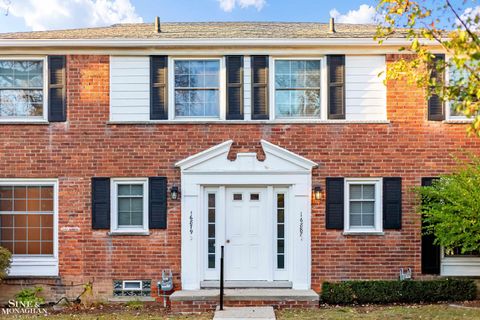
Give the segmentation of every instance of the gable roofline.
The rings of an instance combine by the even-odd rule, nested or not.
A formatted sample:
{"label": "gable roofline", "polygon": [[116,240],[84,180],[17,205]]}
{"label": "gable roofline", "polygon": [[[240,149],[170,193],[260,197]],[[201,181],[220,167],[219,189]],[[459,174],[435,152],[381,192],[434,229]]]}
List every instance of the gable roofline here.
{"label": "gable roofline", "polygon": [[[193,167],[199,164],[221,155],[227,156],[233,143],[233,140],[228,140],[224,142],[179,161],[175,163],[175,167],[179,167],[182,171]],[[267,158],[271,155],[280,158],[304,169],[307,170],[318,167],[318,164],[304,157],[294,153],[286,149],[262,139],[260,141],[263,150]],[[238,153],[237,156],[253,156],[256,160],[256,153]]]}
{"label": "gable roofline", "polygon": [[[319,38],[285,39],[261,39],[255,38],[249,39],[239,38],[219,39],[210,39],[0,39],[0,47],[94,47],[98,48],[107,47],[121,48],[136,47],[159,47],[182,46],[252,46],[341,46],[381,46],[378,41],[371,38]],[[402,46],[410,44],[412,41],[404,38],[391,38],[384,40],[382,46]],[[425,45],[439,46],[438,41],[425,39],[420,42]]]}

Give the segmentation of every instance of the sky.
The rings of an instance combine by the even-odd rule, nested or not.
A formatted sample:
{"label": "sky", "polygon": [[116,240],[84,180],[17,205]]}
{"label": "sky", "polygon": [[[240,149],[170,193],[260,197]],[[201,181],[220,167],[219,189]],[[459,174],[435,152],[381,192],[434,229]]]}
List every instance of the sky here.
{"label": "sky", "polygon": [[[372,23],[376,17],[375,5],[378,1],[372,0],[339,0],[335,1],[317,0],[158,0],[154,1],[140,0],[0,0],[0,32],[31,31],[105,26],[117,23],[144,22],[152,22],[155,16],[159,16],[162,21],[288,21],[327,22],[330,17],[334,17],[337,22],[352,23]],[[471,10],[480,10],[476,0],[471,0]]]}

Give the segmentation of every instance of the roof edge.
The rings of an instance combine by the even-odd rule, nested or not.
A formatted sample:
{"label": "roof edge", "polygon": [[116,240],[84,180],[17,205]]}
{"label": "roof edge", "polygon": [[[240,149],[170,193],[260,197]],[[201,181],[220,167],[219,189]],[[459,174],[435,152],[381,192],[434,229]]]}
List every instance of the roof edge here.
{"label": "roof edge", "polygon": [[[184,46],[221,46],[225,45],[236,46],[259,45],[266,46],[283,46],[287,45],[306,46],[313,46],[317,45],[330,46],[336,46],[340,45],[351,46],[370,46],[379,45],[378,41],[371,38],[314,38],[282,39],[278,38],[262,39],[233,38],[225,39],[206,38],[202,39],[0,39],[0,47],[43,47],[47,46],[60,47],[120,47],[139,47]],[[412,41],[404,38],[390,38],[383,41],[383,46],[394,46],[407,45]],[[425,39],[420,42],[425,45],[430,45],[434,46],[439,44],[434,40],[429,40]]]}

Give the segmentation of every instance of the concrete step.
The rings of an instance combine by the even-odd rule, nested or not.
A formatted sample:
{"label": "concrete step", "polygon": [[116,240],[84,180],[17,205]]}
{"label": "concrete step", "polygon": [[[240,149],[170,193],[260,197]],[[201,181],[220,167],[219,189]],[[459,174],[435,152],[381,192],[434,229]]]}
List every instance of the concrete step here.
{"label": "concrete step", "polygon": [[[250,289],[225,289],[225,293],[224,297],[225,301],[296,301],[319,302],[319,296],[315,291],[311,290],[276,289]],[[202,289],[200,290],[183,290],[174,292],[170,297],[171,301],[213,301],[219,299],[219,290],[215,289]]]}
{"label": "concrete step", "polygon": [[240,319],[257,320],[274,320],[276,319],[273,307],[226,307],[222,312],[217,308],[213,320],[236,320]]}
{"label": "concrete step", "polygon": [[[250,289],[257,288],[273,288],[292,289],[292,282],[288,281],[224,281],[225,288],[252,288]],[[200,285],[202,289],[215,289],[220,287],[220,281],[202,281]]]}

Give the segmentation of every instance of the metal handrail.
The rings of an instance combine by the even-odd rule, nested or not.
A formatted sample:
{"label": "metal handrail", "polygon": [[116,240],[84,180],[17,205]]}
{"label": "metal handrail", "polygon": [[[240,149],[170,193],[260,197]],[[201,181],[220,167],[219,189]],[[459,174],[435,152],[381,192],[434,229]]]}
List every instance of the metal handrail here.
{"label": "metal handrail", "polygon": [[220,310],[224,310],[224,246],[221,246],[220,268]]}

